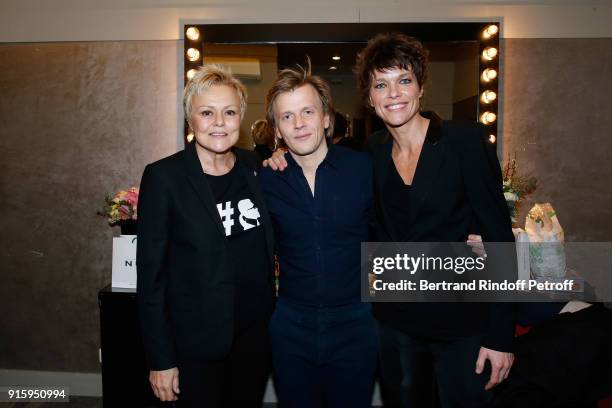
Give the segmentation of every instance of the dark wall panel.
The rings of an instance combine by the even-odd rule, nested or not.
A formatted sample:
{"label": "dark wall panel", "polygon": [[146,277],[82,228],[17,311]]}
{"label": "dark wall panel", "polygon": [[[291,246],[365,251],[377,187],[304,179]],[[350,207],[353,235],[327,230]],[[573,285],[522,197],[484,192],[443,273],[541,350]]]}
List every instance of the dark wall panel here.
{"label": "dark wall panel", "polygon": [[610,241],[612,236],[612,120],[612,108],[610,102],[612,91],[612,39],[505,39],[504,102],[504,156],[516,154],[521,171],[531,172],[539,178],[539,188],[523,207],[523,215],[535,202],[550,202],[556,210],[567,239],[585,241]]}

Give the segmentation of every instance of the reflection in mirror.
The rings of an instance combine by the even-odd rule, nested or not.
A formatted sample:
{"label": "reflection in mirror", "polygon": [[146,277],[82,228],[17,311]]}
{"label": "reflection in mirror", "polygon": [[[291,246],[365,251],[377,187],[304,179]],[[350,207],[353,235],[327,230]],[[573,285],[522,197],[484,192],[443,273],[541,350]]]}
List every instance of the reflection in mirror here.
{"label": "reflection in mirror", "polygon": [[[252,149],[254,145],[251,135],[251,127],[257,120],[265,118],[264,105],[266,93],[279,69],[304,64],[308,55],[311,59],[313,73],[321,76],[331,84],[335,110],[347,118],[346,136],[354,139],[356,144],[360,143],[371,133],[384,127],[378,118],[362,105],[358,96],[355,78],[352,71],[358,53],[365,45],[368,39],[380,32],[400,31],[421,39],[429,52],[429,72],[423,100],[423,110],[433,110],[445,119],[478,120],[485,110],[497,113],[497,99],[479,95],[487,90],[497,96],[497,78],[486,83],[482,78],[482,71],[487,67],[498,68],[496,54],[491,60],[481,55],[491,37],[483,40],[483,34],[489,25],[482,23],[376,24],[316,24],[212,25],[195,25],[185,26],[185,31],[197,26],[200,35],[196,41],[185,36],[185,73],[204,63],[217,63],[229,65],[234,73],[246,85],[248,92],[248,108],[242,125],[239,146]],[[192,48],[200,50],[203,58],[194,60]],[[496,135],[496,121],[488,124],[490,134]],[[493,46],[498,44],[496,37]]]}

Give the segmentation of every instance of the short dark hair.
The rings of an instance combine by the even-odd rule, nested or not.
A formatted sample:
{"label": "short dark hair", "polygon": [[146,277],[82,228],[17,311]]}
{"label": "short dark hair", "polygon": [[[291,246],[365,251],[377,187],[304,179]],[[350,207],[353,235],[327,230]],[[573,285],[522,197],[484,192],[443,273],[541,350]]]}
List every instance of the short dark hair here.
{"label": "short dark hair", "polygon": [[332,101],[331,90],[329,84],[319,76],[312,75],[310,58],[307,56],[306,67],[297,66],[296,68],[288,68],[280,71],[277,78],[273,83],[266,96],[265,106],[267,122],[271,129],[276,129],[276,124],[274,114],[274,104],[279,95],[292,91],[305,85],[310,85],[314,88],[318,95],[322,104],[323,113],[329,115],[329,126],[326,130],[326,137],[331,137],[334,126],[334,111]]}
{"label": "short dark hair", "polygon": [[368,102],[372,78],[375,71],[380,70],[382,71],[393,68],[410,69],[414,74],[420,87],[422,88],[427,78],[427,73],[428,51],[423,46],[421,42],[415,38],[399,33],[388,33],[386,34],[380,34],[371,39],[363,50],[359,53],[354,71],[357,77],[358,88],[365,106],[369,106]]}

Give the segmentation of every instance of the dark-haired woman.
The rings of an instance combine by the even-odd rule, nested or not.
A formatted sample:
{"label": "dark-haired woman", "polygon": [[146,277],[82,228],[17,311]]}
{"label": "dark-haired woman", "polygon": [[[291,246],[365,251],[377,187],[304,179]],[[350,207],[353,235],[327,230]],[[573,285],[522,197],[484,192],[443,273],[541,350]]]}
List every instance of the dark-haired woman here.
{"label": "dark-haired woman", "polygon": [[[434,113],[421,113],[421,104],[427,73],[427,52],[418,40],[401,34],[384,34],[372,39],[359,56],[356,71],[363,100],[385,124],[387,130],[368,140],[368,147],[373,156],[376,206],[378,222],[377,239],[381,241],[412,242],[465,242],[470,233],[480,233],[484,242],[514,241],[510,221],[502,191],[500,167],[492,151],[487,145],[483,129],[475,123],[460,123],[442,120]],[[491,398],[490,389],[507,377],[513,361],[511,311],[507,305],[472,303],[374,303],[374,314],[379,324],[381,367],[387,406],[424,407],[434,405],[434,383],[442,407],[477,407],[485,405]]]}

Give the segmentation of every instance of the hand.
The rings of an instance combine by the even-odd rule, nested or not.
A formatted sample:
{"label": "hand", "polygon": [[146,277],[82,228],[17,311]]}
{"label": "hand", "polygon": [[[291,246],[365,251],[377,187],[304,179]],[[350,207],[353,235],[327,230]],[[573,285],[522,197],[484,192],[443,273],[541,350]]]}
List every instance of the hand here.
{"label": "hand", "polygon": [[511,353],[501,352],[482,347],[481,346],[476,364],[476,374],[482,374],[486,360],[489,360],[491,367],[491,375],[489,381],[485,386],[485,390],[490,390],[507,378],[514,360],[514,355]]}
{"label": "hand", "polygon": [[288,164],[284,156],[287,152],[285,149],[279,148],[273,154],[270,158],[263,161],[262,165],[265,167],[269,166],[272,170],[279,171],[284,171]]}
{"label": "hand", "polygon": [[152,370],[150,372],[149,380],[155,395],[158,398],[162,401],[175,401],[179,398],[176,396],[180,393],[179,386],[179,369],[176,367],[170,369],[158,371]]}
{"label": "hand", "polygon": [[472,247],[472,252],[481,257],[486,258],[487,256],[482,239],[481,235],[471,234],[468,237],[467,244]]}

